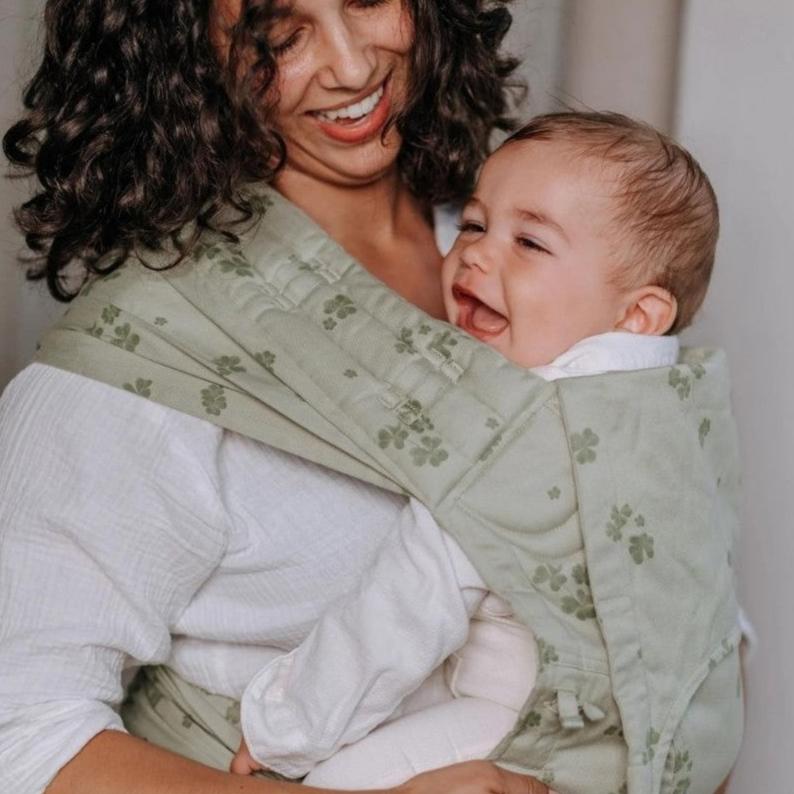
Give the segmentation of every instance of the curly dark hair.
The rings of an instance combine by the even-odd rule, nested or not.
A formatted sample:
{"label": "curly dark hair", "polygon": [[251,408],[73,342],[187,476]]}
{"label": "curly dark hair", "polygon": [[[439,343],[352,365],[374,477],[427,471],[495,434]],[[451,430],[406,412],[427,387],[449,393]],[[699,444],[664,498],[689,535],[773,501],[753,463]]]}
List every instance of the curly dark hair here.
{"label": "curly dark hair", "polygon": [[[252,182],[272,180],[285,161],[285,143],[267,122],[272,109],[265,100],[278,68],[266,35],[283,6],[278,0],[243,0],[240,18],[231,32],[230,62],[221,64],[211,38],[214,0],[48,0],[45,12],[45,49],[42,63],[24,93],[25,114],[3,137],[3,148],[16,173],[35,174],[40,185],[33,197],[15,210],[15,220],[33,254],[27,261],[29,280],[45,280],[53,297],[68,303],[91,275],[112,273],[133,252],[164,250],[165,244],[176,245],[181,260],[204,230],[212,229],[234,240],[233,225],[251,218],[252,209],[242,189]],[[403,112],[391,119],[405,141],[397,162],[404,181],[416,195],[433,202],[461,199],[471,189],[476,172],[487,154],[492,130],[514,128],[509,115],[511,76],[519,62],[498,52],[512,19],[505,0],[399,0],[408,3],[416,31],[408,101]],[[243,53],[256,53],[255,62],[242,79],[234,79]],[[230,222],[228,208],[236,210],[236,219]]]}

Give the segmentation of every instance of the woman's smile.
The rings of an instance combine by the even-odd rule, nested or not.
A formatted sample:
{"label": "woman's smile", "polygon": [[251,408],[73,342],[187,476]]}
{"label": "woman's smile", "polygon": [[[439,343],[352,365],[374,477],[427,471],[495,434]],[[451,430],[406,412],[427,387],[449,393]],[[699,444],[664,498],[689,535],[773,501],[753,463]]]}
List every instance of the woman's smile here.
{"label": "woman's smile", "polygon": [[279,189],[288,192],[287,182],[295,172],[326,184],[366,185],[395,169],[402,139],[394,124],[385,135],[389,120],[404,109],[409,88],[411,53],[414,42],[414,30],[409,8],[401,2],[390,2],[376,8],[333,0],[297,0],[281,23],[280,38],[297,36],[297,44],[279,56],[277,101],[273,123],[287,146],[287,165],[277,181]]}
{"label": "woman's smile", "polygon": [[317,125],[324,134],[333,140],[349,144],[357,144],[372,138],[381,132],[391,113],[390,80],[388,76],[375,90],[368,93],[361,99],[355,99],[347,104],[324,110],[310,111],[309,115],[316,120]]}

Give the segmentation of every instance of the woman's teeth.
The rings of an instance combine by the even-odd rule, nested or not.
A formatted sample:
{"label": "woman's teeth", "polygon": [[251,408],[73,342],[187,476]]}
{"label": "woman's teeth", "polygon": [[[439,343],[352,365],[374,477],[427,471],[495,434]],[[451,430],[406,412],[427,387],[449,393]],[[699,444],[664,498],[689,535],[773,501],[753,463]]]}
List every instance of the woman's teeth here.
{"label": "woman's teeth", "polygon": [[384,92],[384,88],[382,84],[373,94],[359,102],[334,111],[321,112],[317,112],[318,117],[324,120],[333,122],[339,119],[346,119],[357,120],[371,113],[378,104],[383,96]]}

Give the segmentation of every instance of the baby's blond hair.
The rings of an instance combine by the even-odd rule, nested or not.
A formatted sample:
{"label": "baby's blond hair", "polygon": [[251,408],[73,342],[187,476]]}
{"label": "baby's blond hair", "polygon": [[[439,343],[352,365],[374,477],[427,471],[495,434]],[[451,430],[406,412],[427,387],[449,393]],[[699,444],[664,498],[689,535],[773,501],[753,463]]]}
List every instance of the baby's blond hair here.
{"label": "baby's blond hair", "polygon": [[669,291],[679,304],[676,319],[668,333],[677,333],[690,325],[705,296],[713,267],[719,228],[719,214],[716,196],[708,178],[692,155],[672,139],[646,124],[612,112],[563,112],[538,116],[508,138],[504,145],[525,140],[560,141],[568,143],[586,157],[596,158],[616,167],[618,209],[615,220],[619,237],[625,244],[620,265],[613,277],[616,284],[627,289],[644,284],[653,284]]}

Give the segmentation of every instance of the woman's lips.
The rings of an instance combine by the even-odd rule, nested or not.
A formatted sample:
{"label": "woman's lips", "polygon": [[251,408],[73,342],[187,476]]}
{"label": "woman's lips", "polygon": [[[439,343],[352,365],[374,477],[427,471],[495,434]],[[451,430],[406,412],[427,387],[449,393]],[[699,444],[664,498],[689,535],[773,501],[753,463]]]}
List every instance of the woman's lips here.
{"label": "woman's lips", "polygon": [[458,307],[458,314],[456,324],[463,330],[482,341],[488,341],[505,330],[509,324],[508,318],[491,308],[470,292],[458,286],[453,286],[452,293]]}
{"label": "woman's lips", "polygon": [[369,114],[353,122],[342,119],[332,122],[313,114],[309,114],[325,135],[336,141],[349,144],[356,144],[364,142],[372,138],[381,131],[389,116],[391,108],[390,86],[391,82],[390,77],[384,81],[384,92],[379,102]]}

